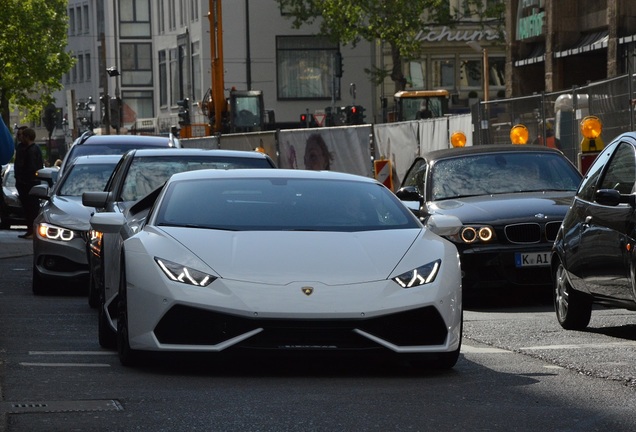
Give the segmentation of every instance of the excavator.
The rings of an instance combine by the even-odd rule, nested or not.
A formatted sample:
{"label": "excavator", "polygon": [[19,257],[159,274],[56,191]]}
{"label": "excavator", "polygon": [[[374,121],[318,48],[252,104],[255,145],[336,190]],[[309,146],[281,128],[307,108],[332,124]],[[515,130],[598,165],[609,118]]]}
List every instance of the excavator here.
{"label": "excavator", "polygon": [[209,0],[209,9],[208,18],[210,23],[211,75],[211,87],[206,93],[199,105],[203,114],[208,117],[212,134],[227,133],[248,132],[265,130],[266,124],[266,113],[264,107],[263,93],[259,90],[238,90],[233,87],[229,92],[229,97],[226,98],[224,84],[223,36],[222,17],[222,0]]}

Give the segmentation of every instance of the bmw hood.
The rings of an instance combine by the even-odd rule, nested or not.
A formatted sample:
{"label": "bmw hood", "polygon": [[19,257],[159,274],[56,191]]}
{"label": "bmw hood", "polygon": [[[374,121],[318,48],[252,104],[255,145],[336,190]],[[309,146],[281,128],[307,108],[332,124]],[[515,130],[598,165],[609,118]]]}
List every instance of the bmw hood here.
{"label": "bmw hood", "polygon": [[530,192],[470,197],[432,202],[428,202],[428,208],[430,213],[453,215],[457,217],[464,223],[485,223],[496,225],[501,222],[512,223],[517,220],[524,221],[533,216],[547,221],[552,220],[562,220],[572,202],[575,191],[560,191],[558,192]]}
{"label": "bmw hood", "polygon": [[91,228],[89,221],[92,213],[96,209],[83,206],[82,201],[82,197],[70,196],[67,197],[53,196],[50,201],[46,203],[42,209],[43,222],[51,223],[57,226],[80,231],[87,231]]}
{"label": "bmw hood", "polygon": [[282,285],[295,282],[318,282],[330,285],[336,285],[386,279],[402,259],[418,236],[422,235],[423,229],[393,230],[349,233],[345,232],[263,231],[254,232],[226,231],[162,227],[163,231],[180,243],[203,261],[223,278]]}

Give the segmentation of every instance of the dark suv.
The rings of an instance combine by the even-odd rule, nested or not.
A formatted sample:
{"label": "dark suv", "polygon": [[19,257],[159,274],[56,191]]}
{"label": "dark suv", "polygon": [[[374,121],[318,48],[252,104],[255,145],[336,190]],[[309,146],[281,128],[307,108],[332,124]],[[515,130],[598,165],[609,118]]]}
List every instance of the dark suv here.
{"label": "dark suv", "polygon": [[115,135],[95,135],[89,131],[80,136],[73,144],[65,156],[57,176],[59,178],[69,163],[79,156],[102,154],[118,154],[122,155],[128,151],[133,149],[156,148],[180,148],[181,146],[178,138],[172,135],[166,136]]}

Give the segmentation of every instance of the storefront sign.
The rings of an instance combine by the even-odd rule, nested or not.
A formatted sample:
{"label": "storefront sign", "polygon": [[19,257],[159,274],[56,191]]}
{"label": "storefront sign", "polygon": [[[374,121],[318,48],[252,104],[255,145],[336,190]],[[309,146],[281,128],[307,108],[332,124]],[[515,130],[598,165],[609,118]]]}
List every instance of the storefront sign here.
{"label": "storefront sign", "polygon": [[544,0],[518,0],[518,7],[516,33],[516,40],[523,40],[543,35],[543,28],[545,17],[544,4]]}
{"label": "storefront sign", "polygon": [[498,32],[494,30],[465,30],[453,29],[444,25],[444,27],[420,32],[415,39],[424,42],[440,42],[444,41],[451,42],[460,42],[479,41],[483,40],[492,41],[501,38]]}

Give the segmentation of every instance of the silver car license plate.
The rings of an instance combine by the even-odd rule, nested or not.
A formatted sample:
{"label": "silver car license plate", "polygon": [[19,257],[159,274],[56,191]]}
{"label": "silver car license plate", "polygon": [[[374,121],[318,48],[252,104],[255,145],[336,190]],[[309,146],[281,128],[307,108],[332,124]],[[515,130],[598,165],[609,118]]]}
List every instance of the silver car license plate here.
{"label": "silver car license plate", "polygon": [[545,266],[549,266],[550,252],[543,252],[521,253],[517,252],[515,255],[515,263],[516,267],[530,267]]}

